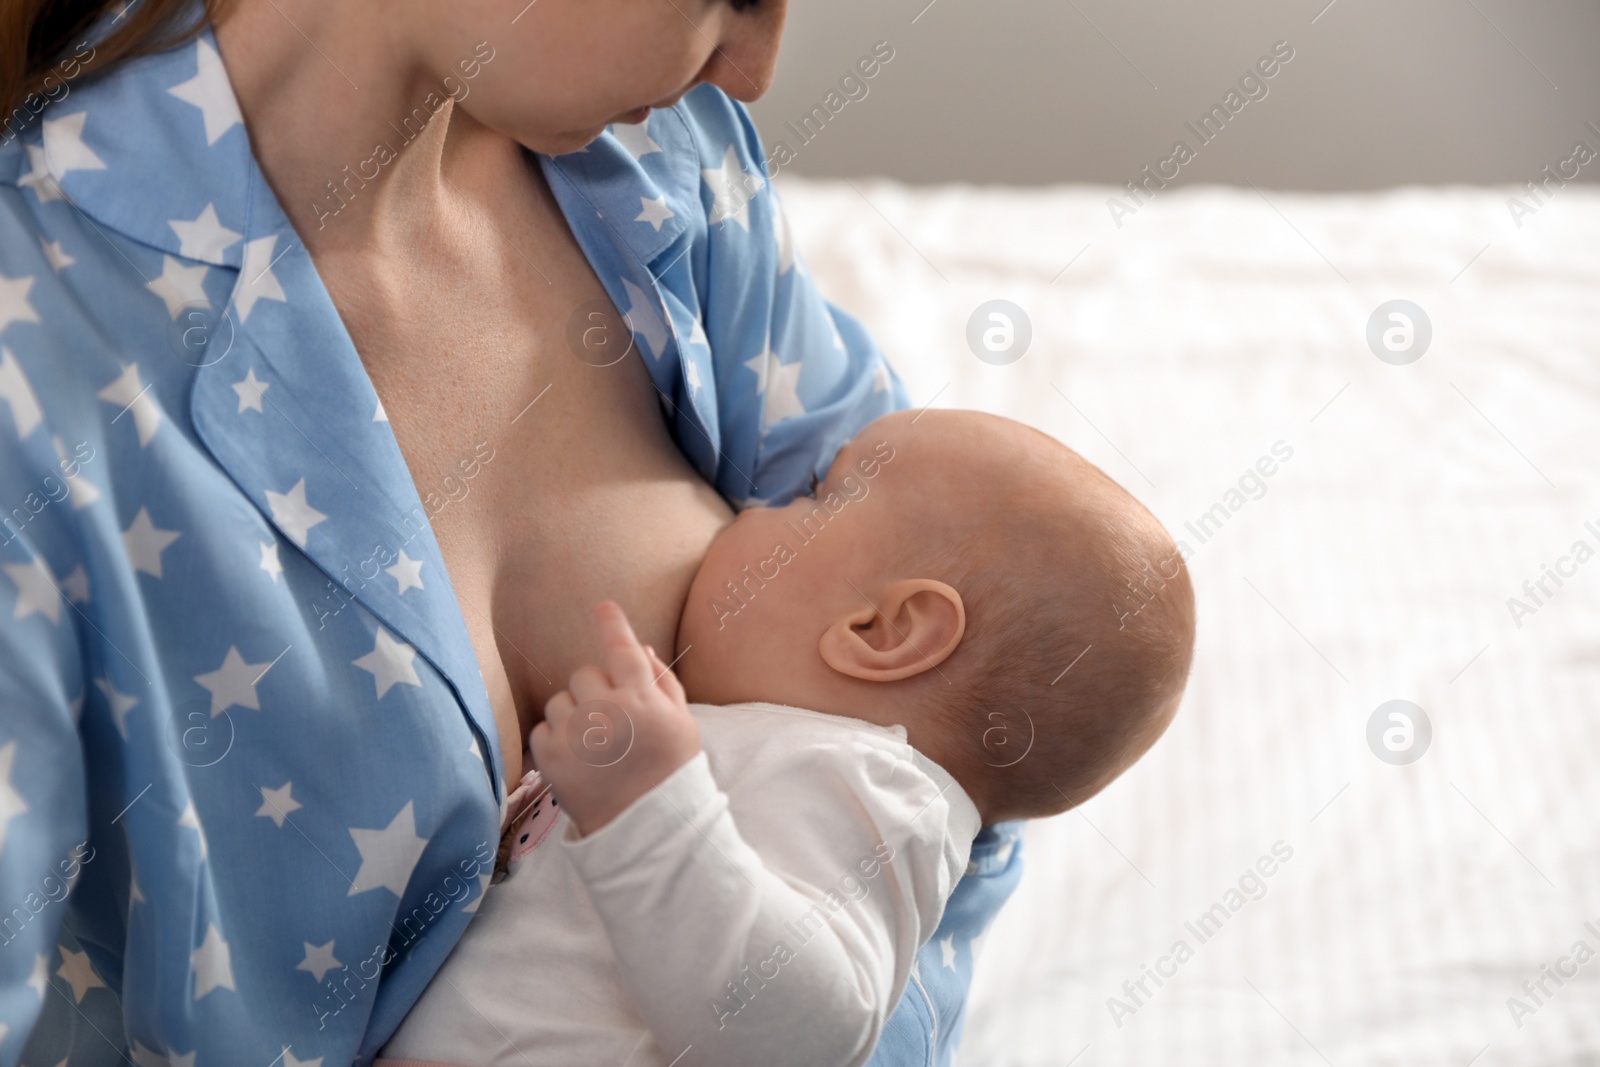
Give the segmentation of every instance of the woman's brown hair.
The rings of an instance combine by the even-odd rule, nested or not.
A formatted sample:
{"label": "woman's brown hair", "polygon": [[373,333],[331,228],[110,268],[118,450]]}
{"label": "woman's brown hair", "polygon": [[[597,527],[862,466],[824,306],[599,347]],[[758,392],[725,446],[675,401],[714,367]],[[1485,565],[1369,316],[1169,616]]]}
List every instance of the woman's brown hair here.
{"label": "woman's brown hair", "polygon": [[[59,87],[87,74],[101,72],[123,59],[167,48],[193,36],[218,15],[229,0],[123,0],[5,0],[0,7],[0,121],[8,135],[44,106],[34,107],[32,102],[43,97],[55,99]],[[91,46],[85,46],[89,34],[103,19],[116,19],[109,32]],[[16,115],[27,104],[25,114]]]}

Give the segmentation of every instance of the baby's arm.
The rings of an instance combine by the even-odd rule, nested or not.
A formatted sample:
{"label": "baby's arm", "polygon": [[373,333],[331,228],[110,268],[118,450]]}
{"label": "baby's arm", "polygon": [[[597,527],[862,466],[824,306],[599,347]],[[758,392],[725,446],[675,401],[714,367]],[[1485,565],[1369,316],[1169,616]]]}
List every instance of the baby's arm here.
{"label": "baby's arm", "polygon": [[[891,862],[907,827],[889,826],[852,798],[845,783],[831,796],[775,810],[771,836],[781,835],[781,871],[769,866],[742,837],[699,749],[698,731],[674,679],[633,638],[619,609],[604,606],[595,614],[605,636],[610,678],[575,674],[573,697],[553,699],[554,712],[533,736],[535,759],[583,837],[561,842],[586,885],[611,941],[624,987],[667,1060],[690,1064],[842,1065],[866,1062],[918,947],[935,926],[945,887],[913,885],[914,856]],[[596,766],[562,738],[586,720],[572,711],[573,701],[607,700],[632,720],[632,749],[610,766]],[[776,797],[819,793],[777,779],[770,786]],[[892,766],[862,771],[862,781],[894,773]],[[692,728],[693,752],[682,759]]]}

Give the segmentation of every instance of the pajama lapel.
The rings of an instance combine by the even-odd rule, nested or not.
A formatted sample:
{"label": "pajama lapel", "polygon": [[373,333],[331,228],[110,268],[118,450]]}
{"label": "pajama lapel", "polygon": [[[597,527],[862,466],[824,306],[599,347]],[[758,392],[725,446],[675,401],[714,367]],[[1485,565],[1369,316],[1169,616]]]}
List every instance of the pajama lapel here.
{"label": "pajama lapel", "polygon": [[424,507],[368,376],[313,264],[255,161],[232,89],[208,29],[192,45],[139,59],[142,77],[165,92],[118,93],[116,79],[74,90],[71,106],[52,110],[34,166],[101,230],[113,230],[162,252],[163,275],[146,286],[169,301],[174,324],[169,339],[172,357],[195,366],[189,410],[195,432],[221,466],[289,546],[306,554],[329,578],[326,595],[306,612],[313,626],[351,601],[370,611],[398,648],[407,646],[433,665],[453,689],[475,731],[497,798],[498,734],[476,657]]}

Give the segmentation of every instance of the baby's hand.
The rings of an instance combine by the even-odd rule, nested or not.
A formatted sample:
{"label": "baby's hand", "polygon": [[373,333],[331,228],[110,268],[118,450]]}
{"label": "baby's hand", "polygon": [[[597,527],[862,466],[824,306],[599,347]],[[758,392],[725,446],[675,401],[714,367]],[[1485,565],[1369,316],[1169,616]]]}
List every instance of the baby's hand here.
{"label": "baby's hand", "polygon": [[555,695],[545,706],[545,720],[530,733],[530,746],[537,767],[583,836],[597,831],[701,751],[699,725],[688,711],[684,690],[675,675],[648,649],[640,644],[619,605],[606,600],[595,609],[594,616],[606,660],[606,669],[585,665],[570,676],[568,689]]}

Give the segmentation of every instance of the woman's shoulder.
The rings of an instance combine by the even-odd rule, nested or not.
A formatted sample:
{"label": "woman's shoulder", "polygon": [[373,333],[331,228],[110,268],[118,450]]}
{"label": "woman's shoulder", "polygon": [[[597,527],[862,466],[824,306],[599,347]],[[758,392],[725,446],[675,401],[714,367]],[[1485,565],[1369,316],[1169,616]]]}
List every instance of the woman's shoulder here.
{"label": "woman's shoulder", "polygon": [[[77,332],[72,324],[89,321],[103,328],[129,328],[128,315],[157,322],[164,307],[163,293],[175,284],[181,289],[185,280],[165,277],[161,257],[119,233],[96,224],[63,189],[47,163],[46,150],[35,129],[0,148],[0,341],[26,360],[36,360],[42,347],[53,364],[71,363],[82,346],[71,344]],[[104,322],[109,311],[117,318]]]}
{"label": "woman's shoulder", "polygon": [[50,312],[73,301],[72,290],[61,272],[74,270],[90,252],[77,247],[76,239],[61,232],[67,227],[49,227],[40,208],[60,198],[53,186],[40,185],[28,162],[30,151],[42,157],[42,149],[17,139],[0,150],[0,453],[13,458],[12,446],[19,448],[45,423],[45,402],[54,391],[52,383],[71,376],[75,350],[62,327],[65,316]]}
{"label": "woman's shoulder", "polygon": [[6,483],[20,475],[31,485],[39,471],[52,472],[80,443],[100,440],[102,408],[111,417],[124,409],[147,430],[154,405],[167,393],[182,389],[179,380],[192,371],[171,352],[172,304],[181,308],[201,279],[165,268],[158,254],[101,227],[83,213],[50,175],[36,128],[0,147],[0,455]]}

